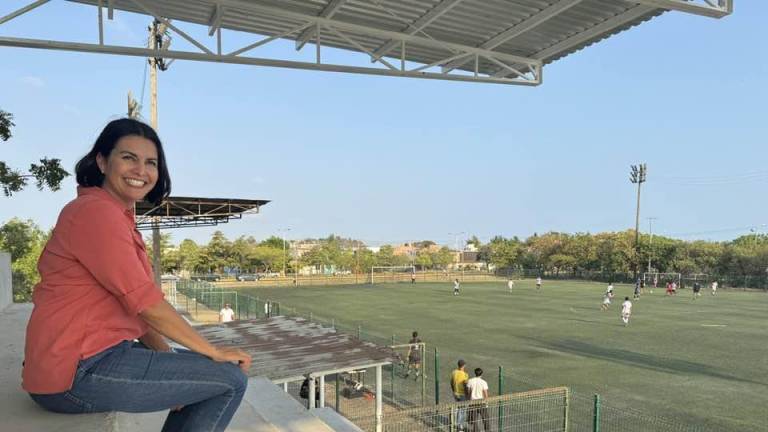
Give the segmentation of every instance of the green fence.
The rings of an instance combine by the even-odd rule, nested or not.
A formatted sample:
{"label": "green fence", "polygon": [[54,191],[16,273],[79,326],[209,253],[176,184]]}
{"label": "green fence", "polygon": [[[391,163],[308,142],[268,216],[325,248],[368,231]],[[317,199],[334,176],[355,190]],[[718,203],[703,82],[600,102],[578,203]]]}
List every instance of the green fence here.
{"label": "green fence", "polygon": [[[505,408],[495,407],[490,423],[493,431],[637,432],[710,432],[707,428],[648,414],[592,394],[580,393],[571,389],[559,408],[561,423],[553,424],[551,403],[502,404]],[[437,431],[454,432],[456,424],[448,411],[440,411],[445,404],[452,404],[454,400],[449,384],[451,370],[456,367],[456,358],[442,358],[439,348],[427,344],[422,354],[421,373],[418,378],[412,373],[406,376],[407,360],[402,358],[383,368],[382,385],[385,431]],[[322,316],[291,306],[253,296],[240,294],[226,287],[217,287],[207,282],[180,280],[176,285],[176,291],[184,296],[178,305],[195,317],[203,313],[203,309],[216,312],[225,303],[230,303],[235,310],[237,319],[263,318],[278,315],[300,317],[381,346],[391,346],[407,343],[411,335],[390,335],[347,322],[343,322],[332,316]],[[326,376],[325,405],[333,408],[365,430],[373,430],[375,419],[375,369],[371,368],[347,374]],[[509,372],[501,366],[490,367],[481,359],[463,355],[470,369],[479,366],[485,370],[483,377],[490,385],[490,394],[497,396],[521,394],[534,394],[547,386]],[[298,399],[301,382],[288,384],[288,391]],[[401,425],[388,427],[394,422]]]}

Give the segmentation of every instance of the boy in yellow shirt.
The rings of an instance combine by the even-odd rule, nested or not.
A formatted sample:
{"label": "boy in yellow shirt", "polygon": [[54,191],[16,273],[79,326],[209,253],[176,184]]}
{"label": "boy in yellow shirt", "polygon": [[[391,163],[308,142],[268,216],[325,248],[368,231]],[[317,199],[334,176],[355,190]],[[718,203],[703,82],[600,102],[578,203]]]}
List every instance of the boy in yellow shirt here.
{"label": "boy in yellow shirt", "polygon": [[[457,368],[453,370],[451,378],[451,388],[456,402],[459,402],[467,400],[466,386],[469,376],[465,369],[466,362],[462,359],[458,359]],[[463,430],[465,422],[465,410],[461,408],[457,410],[456,418],[456,422],[459,430]]]}

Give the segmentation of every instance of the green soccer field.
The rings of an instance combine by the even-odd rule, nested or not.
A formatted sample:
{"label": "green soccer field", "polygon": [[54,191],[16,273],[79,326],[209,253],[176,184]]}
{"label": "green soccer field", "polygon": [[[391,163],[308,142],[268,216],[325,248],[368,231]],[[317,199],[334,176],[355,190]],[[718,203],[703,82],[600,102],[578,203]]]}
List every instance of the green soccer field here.
{"label": "green soccer field", "polygon": [[[634,304],[630,326],[624,327],[619,318],[619,306],[625,296],[631,296],[631,287],[618,285],[613,303],[608,311],[600,311],[604,283],[544,281],[543,289],[538,293],[532,280],[517,281],[511,294],[504,283],[463,283],[460,297],[452,296],[452,283],[392,284],[251,289],[241,291],[328,319],[333,318],[350,326],[361,325],[365,332],[389,339],[394,333],[403,343],[412,330],[418,330],[429,350],[439,346],[442,369],[449,370],[459,357],[465,358],[470,369],[479,366],[493,372],[502,364],[506,372],[543,386],[567,385],[581,395],[600,394],[607,405],[667,417],[684,424],[701,426],[709,430],[746,431],[768,431],[768,296],[764,293],[720,290],[715,298],[706,289],[695,302],[689,289],[674,297],[666,297],[662,288],[646,294]],[[492,372],[488,380],[493,390],[495,376]],[[441,379],[448,382],[447,371]]]}

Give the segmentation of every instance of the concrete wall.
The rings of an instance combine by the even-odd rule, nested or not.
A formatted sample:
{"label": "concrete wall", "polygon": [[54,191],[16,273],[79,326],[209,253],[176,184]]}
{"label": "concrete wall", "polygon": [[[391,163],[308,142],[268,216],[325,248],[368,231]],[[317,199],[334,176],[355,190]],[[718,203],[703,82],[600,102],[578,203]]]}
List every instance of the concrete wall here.
{"label": "concrete wall", "polygon": [[11,255],[5,252],[0,252],[0,310],[4,309],[13,302],[12,289]]}

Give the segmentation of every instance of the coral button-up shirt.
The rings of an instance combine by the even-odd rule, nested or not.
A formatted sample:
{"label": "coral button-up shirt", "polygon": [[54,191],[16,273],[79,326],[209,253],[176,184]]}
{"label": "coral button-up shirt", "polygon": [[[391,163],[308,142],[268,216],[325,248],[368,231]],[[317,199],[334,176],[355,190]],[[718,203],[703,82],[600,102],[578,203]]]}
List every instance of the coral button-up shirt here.
{"label": "coral button-up shirt", "polygon": [[136,229],[133,212],[100,187],[78,187],[78,197],[65,206],[38,262],[41,281],[33,291],[34,308],[27,327],[24,368],[22,373],[23,389],[34,394],[48,394],[64,392],[71,388],[79,359],[87,358],[123,341],[139,338],[147,332],[148,326],[138,314],[163,300],[163,294],[155,283],[142,238]]}

